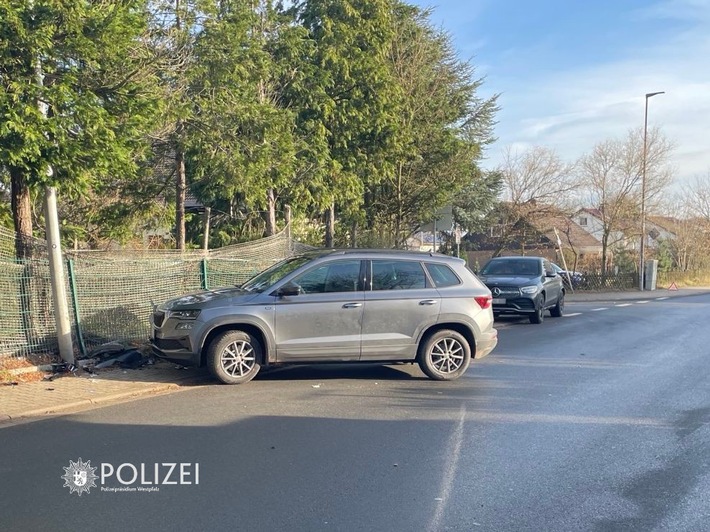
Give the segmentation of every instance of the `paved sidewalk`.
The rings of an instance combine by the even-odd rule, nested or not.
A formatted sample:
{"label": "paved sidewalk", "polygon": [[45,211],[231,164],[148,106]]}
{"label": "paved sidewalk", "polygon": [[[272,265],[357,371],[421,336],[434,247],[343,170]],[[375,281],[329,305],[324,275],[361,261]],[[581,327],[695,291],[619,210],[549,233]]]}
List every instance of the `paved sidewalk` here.
{"label": "paved sidewalk", "polygon": [[697,288],[682,288],[677,290],[659,289],[652,291],[642,291],[637,290],[621,291],[599,292],[590,292],[584,291],[572,293],[568,291],[566,298],[566,302],[606,301],[622,301],[645,300],[651,300],[659,298],[668,298],[681,297],[710,294],[710,287],[701,287]]}
{"label": "paved sidewalk", "polygon": [[[31,382],[14,385],[0,385],[0,429],[4,423],[37,418],[49,415],[87,409],[97,406],[131,399],[135,397],[180,390],[190,386],[213,382],[204,369],[182,369],[170,363],[158,361],[155,365],[134,369],[123,369],[115,368],[100,370],[93,376],[80,369],[73,373],[62,374],[50,381]],[[663,289],[654,291],[594,292],[580,292],[567,294],[567,302],[643,300],[710,294],[710,288],[687,288],[674,291]]]}
{"label": "paved sidewalk", "polygon": [[7,422],[85,409],[145,395],[163,393],[207,382],[206,373],[200,369],[179,369],[173,364],[158,361],[155,365],[134,369],[111,368],[97,371],[95,377],[79,368],[75,373],[60,374],[52,380],[5,385],[0,386],[0,427]]}

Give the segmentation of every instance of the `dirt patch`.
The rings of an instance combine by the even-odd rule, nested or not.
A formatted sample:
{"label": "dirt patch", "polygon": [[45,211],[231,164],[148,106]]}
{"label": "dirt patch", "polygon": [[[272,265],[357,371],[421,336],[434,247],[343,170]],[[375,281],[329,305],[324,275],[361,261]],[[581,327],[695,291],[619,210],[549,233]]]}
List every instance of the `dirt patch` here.
{"label": "dirt patch", "polygon": [[0,385],[12,385],[30,382],[36,382],[41,380],[48,374],[41,371],[37,371],[36,367],[42,365],[50,364],[57,361],[56,357],[42,355],[37,356],[0,358]]}

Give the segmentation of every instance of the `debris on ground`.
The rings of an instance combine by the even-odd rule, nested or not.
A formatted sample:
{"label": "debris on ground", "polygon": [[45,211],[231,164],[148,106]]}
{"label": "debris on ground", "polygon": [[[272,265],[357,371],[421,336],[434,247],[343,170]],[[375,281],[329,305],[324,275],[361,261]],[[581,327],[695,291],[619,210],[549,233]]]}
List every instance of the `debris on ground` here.
{"label": "debris on ground", "polygon": [[110,368],[116,366],[125,369],[138,369],[146,365],[151,365],[155,362],[152,355],[145,356],[139,349],[120,342],[110,342],[101,345],[93,349],[83,358],[77,361],[77,365],[92,376],[95,375],[94,370]]}
{"label": "debris on ground", "polygon": [[79,368],[73,364],[65,363],[56,363],[51,365],[51,373],[44,376],[43,381],[52,381],[56,378],[62,376],[70,375],[77,376],[77,372]]}

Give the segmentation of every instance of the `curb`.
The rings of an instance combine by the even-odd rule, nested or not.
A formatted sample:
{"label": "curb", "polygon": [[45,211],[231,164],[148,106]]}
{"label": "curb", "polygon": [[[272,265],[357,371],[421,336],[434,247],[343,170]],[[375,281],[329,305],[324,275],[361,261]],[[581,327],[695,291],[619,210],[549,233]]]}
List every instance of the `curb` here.
{"label": "curb", "polygon": [[598,292],[579,292],[566,294],[566,298],[568,302],[599,302],[622,301],[631,301],[662,298],[667,298],[688,297],[706,295],[710,293],[710,289],[706,288],[698,288],[696,289],[680,289],[677,291],[659,290],[642,292],[638,291]]}
{"label": "curb", "polygon": [[92,399],[86,399],[69,403],[65,403],[47,408],[41,408],[32,410],[28,410],[14,415],[0,414],[0,425],[3,423],[20,421],[28,418],[54,415],[88,407],[96,406],[128,399],[137,398],[142,396],[158,394],[162,392],[177,391],[184,387],[175,383],[163,383],[152,387],[141,390],[135,390],[128,392],[120,392]]}

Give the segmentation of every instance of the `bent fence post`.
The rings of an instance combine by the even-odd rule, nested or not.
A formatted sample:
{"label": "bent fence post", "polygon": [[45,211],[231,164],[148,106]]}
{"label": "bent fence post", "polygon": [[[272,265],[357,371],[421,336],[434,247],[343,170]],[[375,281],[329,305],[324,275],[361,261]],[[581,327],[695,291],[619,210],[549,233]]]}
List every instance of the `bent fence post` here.
{"label": "bent fence post", "polygon": [[80,351],[83,357],[85,357],[87,353],[83,335],[78,298],[78,293],[76,283],[76,276],[74,268],[74,261],[71,259],[67,259],[67,267],[73,308],[75,320],[76,333]]}
{"label": "bent fence post", "polygon": [[201,262],[201,282],[203,290],[209,290],[208,273],[208,268],[207,259],[203,258]]}

